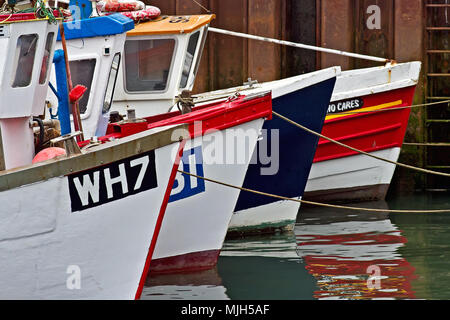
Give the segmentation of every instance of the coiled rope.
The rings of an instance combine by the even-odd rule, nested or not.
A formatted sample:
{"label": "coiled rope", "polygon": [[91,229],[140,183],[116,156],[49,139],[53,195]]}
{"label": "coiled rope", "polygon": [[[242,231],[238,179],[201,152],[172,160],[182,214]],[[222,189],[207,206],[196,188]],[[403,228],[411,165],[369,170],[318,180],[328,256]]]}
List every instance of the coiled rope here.
{"label": "coiled rope", "polygon": [[[54,15],[52,9],[46,6],[44,0],[37,0],[34,5],[33,7],[21,10],[15,12],[11,12],[11,10],[7,9],[7,5],[6,1],[0,9],[0,13],[3,14],[10,14],[7,18],[1,21],[0,22],[0,23],[4,23],[8,21],[13,15],[13,14],[28,13],[35,13],[37,18],[46,18],[48,19],[50,23],[57,23],[57,19]],[[60,16],[62,16],[60,10],[58,9],[60,12]]]}
{"label": "coiled rope", "polygon": [[361,150],[357,149],[345,144],[323,135],[299,124],[288,118],[281,115],[274,111],[271,111],[274,115],[291,124],[301,129],[319,137],[329,141],[343,147],[351,150],[358,153],[371,157],[375,159],[396,165],[402,167],[424,173],[430,174],[447,177],[450,177],[450,174],[426,169],[420,168],[383,158],[374,155]]}
{"label": "coiled rope", "polygon": [[311,205],[332,208],[348,210],[359,211],[390,213],[419,213],[421,214],[450,213],[450,209],[434,210],[402,210],[382,209],[366,208],[354,207],[339,205],[328,204],[315,202],[299,199],[295,199],[291,198],[268,193],[246,188],[233,185],[216,180],[204,177],[181,170],[178,170],[179,173],[183,174],[200,179],[213,183],[238,190],[252,193],[273,198],[283,200],[301,203]]}

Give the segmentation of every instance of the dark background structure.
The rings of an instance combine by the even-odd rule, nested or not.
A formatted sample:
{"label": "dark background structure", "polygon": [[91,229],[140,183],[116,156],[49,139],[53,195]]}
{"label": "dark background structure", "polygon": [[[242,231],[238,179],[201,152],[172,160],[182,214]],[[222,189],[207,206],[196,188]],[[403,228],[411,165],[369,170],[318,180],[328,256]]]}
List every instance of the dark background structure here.
{"label": "dark background structure", "polygon": [[[146,0],[148,4],[158,6],[164,15],[184,15],[212,13],[217,15],[211,26],[224,29],[314,45],[394,59],[399,62],[423,61],[421,80],[417,87],[415,104],[450,99],[450,73],[449,69],[450,53],[450,0],[225,0]],[[337,65],[344,70],[378,65],[376,63],[340,56],[310,51],[217,34],[210,32],[203,55],[194,91],[202,92],[240,85],[250,77],[260,82],[274,80]],[[446,103],[434,107],[413,109],[405,142],[413,144],[405,144],[399,161],[417,166],[450,173],[450,146],[443,147],[416,145],[426,143],[450,143],[449,132],[450,107]],[[409,192],[419,189],[450,190],[449,178],[425,175],[397,168],[391,192]],[[377,5],[381,10],[381,28],[369,30],[366,20],[371,16],[367,12],[369,5]]]}

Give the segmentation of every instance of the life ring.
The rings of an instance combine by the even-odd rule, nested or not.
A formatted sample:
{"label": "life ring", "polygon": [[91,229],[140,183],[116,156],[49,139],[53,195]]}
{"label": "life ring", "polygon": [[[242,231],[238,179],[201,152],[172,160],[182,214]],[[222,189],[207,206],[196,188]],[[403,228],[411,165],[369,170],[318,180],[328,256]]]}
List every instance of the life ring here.
{"label": "life ring", "polygon": [[97,2],[96,6],[98,11],[103,12],[129,12],[141,10],[145,9],[145,5],[143,2],[134,0],[101,0]]}
{"label": "life ring", "polygon": [[[154,6],[146,6],[146,8],[142,10],[131,11],[123,12],[119,12],[123,15],[131,19],[135,22],[144,22],[150,20],[152,20],[158,18],[161,14],[161,10],[158,8]],[[108,15],[114,13],[112,12],[105,12],[104,15]]]}

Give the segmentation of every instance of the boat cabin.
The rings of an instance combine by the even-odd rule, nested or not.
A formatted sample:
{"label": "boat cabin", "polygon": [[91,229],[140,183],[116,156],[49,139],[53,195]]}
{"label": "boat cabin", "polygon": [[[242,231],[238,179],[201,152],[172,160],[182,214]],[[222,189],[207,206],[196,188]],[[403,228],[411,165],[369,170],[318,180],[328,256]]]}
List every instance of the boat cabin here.
{"label": "boat cabin", "polygon": [[33,117],[38,117],[44,115],[46,94],[48,87],[50,64],[53,57],[58,25],[57,23],[50,23],[48,19],[37,19],[34,14],[22,14],[17,20],[15,15],[2,15],[0,27],[0,170],[15,168],[31,164],[35,155],[33,125]]}
{"label": "boat cabin", "polygon": [[[89,88],[79,102],[79,107],[85,138],[98,137],[105,134],[111,110],[117,111],[124,116],[130,108],[135,109],[136,118],[165,113],[174,105],[175,97],[185,90],[192,90],[206,39],[209,24],[215,16],[211,15],[175,16],[162,16],[154,20],[134,25],[133,21],[119,14],[105,16],[64,23],[72,82]],[[56,96],[49,91],[48,99],[53,106],[59,105]],[[81,23],[81,28],[70,27],[75,23]],[[57,41],[57,49],[62,47],[61,41]],[[54,70],[52,76],[52,84],[56,78]],[[73,122],[71,131],[74,131]]]}
{"label": "boat cabin", "polygon": [[[64,23],[65,33],[71,77],[73,85],[83,85],[88,89],[79,101],[79,109],[83,127],[84,136],[88,139],[94,136],[103,136],[106,132],[111,105],[119,69],[123,59],[122,54],[126,32],[134,28],[134,22],[120,14],[115,14],[104,16]],[[57,85],[59,93],[65,84],[65,74],[64,63],[59,69],[56,63],[52,72],[51,83]],[[58,107],[58,115],[61,122],[61,134],[66,134],[75,131],[70,115],[67,119],[71,123],[67,125],[61,115],[62,110]],[[48,90],[48,100],[52,106],[59,106],[61,102],[56,95]],[[61,35],[58,35],[57,49],[62,49]],[[59,79],[57,74],[63,75]]]}
{"label": "boat cabin", "polygon": [[189,16],[162,16],[155,20],[137,24],[134,29],[127,32],[123,53],[123,63],[120,69],[112,110],[116,110],[121,114],[126,114],[127,107],[135,109],[137,117],[166,113],[174,104],[175,98],[184,90],[192,90],[206,39],[208,27],[216,15],[193,15]]}

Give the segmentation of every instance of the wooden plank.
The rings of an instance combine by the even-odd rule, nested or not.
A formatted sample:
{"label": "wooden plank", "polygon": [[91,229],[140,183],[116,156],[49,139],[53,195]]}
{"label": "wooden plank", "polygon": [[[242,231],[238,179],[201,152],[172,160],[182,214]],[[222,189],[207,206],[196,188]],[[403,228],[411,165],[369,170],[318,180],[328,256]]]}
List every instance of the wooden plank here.
{"label": "wooden plank", "polygon": [[176,0],[144,0],[144,2],[148,5],[152,5],[157,7],[161,9],[162,15],[175,15],[176,13]]}
{"label": "wooden plank", "polygon": [[184,0],[176,0],[176,10],[177,14],[182,15],[208,14],[207,8],[209,11],[209,1],[207,0],[194,0],[197,2],[195,2],[191,0],[188,1]]}
{"label": "wooden plank", "polygon": [[[218,89],[231,87],[241,85],[248,74],[244,68],[247,57],[244,56],[243,49],[246,46],[247,40],[235,37],[209,33],[212,41],[210,49],[212,67],[210,77],[212,77],[213,89]],[[230,0],[226,1],[216,0],[211,0],[213,11],[216,15],[216,19],[212,22],[211,26],[239,32],[247,32],[247,26],[245,22],[247,0]]]}
{"label": "wooden plank", "polygon": [[[281,50],[280,45],[253,40],[249,40],[248,45],[248,76],[261,82],[270,81],[279,79],[281,74]],[[248,9],[248,33],[256,35],[279,39],[281,37],[280,18],[281,5],[279,0],[249,0]]]}
{"label": "wooden plank", "polygon": [[[353,52],[353,34],[354,30],[353,15],[353,6],[354,2],[351,0],[323,0],[321,3],[321,34],[320,32],[321,41],[320,45],[327,48]],[[341,66],[343,70],[349,69],[352,67],[350,58],[333,54],[323,53],[321,55],[321,68],[325,68],[333,66]]]}
{"label": "wooden plank", "polygon": [[[294,0],[288,0],[287,9],[287,23],[286,27],[287,40],[298,43],[313,45],[317,44],[318,29],[317,26],[317,8],[316,4],[317,0],[305,0],[301,2]],[[286,76],[293,76],[304,73],[315,71],[317,67],[317,58],[319,55],[314,51],[300,49],[296,48],[288,47],[286,56],[286,69],[287,67]]]}
{"label": "wooden plank", "polygon": [[[356,16],[356,21],[355,48],[356,52],[390,59],[394,59],[394,0],[361,0],[356,2],[355,12]],[[368,14],[368,10],[371,6],[375,6],[380,9],[379,16],[380,27],[368,28],[368,22],[375,22],[372,17],[376,17],[376,13],[371,11]],[[354,65],[357,68],[376,66],[380,64],[361,60],[357,60]]]}

